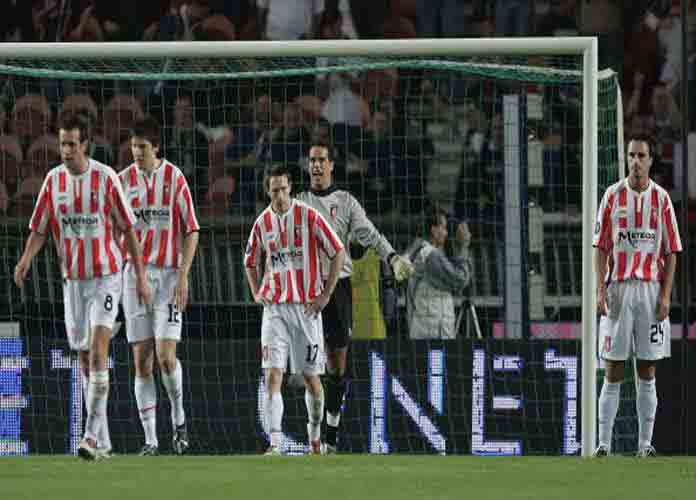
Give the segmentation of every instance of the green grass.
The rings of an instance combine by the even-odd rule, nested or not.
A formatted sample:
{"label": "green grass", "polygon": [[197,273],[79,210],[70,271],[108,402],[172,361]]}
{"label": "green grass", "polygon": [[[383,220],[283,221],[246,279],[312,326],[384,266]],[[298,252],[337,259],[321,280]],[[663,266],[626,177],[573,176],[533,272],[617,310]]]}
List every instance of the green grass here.
{"label": "green grass", "polygon": [[351,499],[360,500],[458,499],[477,500],[493,499],[616,500],[685,500],[696,496],[696,458],[667,458],[645,459],[614,457],[598,460],[565,457],[561,458],[499,458],[460,456],[390,456],[340,455],[323,457],[264,457],[260,456],[198,457],[152,457],[118,456],[106,462],[87,463],[71,457],[45,456],[0,459],[0,498],[10,500],[24,499],[43,500],[117,499],[126,500],[138,498],[175,500],[241,499],[250,500],[318,499],[327,500]]}

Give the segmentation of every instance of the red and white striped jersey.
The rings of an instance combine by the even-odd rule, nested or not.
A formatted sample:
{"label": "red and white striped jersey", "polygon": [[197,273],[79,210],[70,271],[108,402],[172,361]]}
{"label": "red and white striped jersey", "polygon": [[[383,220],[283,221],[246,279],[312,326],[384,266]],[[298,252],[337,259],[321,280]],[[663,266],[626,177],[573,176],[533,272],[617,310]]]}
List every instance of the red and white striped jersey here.
{"label": "red and white striped jersey", "polygon": [[200,229],[196,216],[189,187],[183,173],[171,163],[163,159],[160,166],[150,174],[140,168],[134,163],[120,173],[120,176],[128,203],[132,208],[137,220],[135,227],[137,236],[143,248],[143,263],[162,267],[178,268],[181,258],[184,237],[190,233]]}
{"label": "red and white striped jersey", "polygon": [[63,163],[52,169],[47,175],[39,195],[29,226],[32,231],[45,234],[50,230],[60,257],[63,275],[67,279],[85,280],[109,275],[119,272],[123,265],[123,254],[115,230],[124,232],[135,224],[135,216],[128,206],[118,177],[113,169],[90,158],[87,171],[77,176],[71,174]]}
{"label": "red and white striped jersey", "polygon": [[611,254],[611,263],[610,275],[606,278],[611,281],[622,281],[634,279],[648,281],[661,281],[665,256],[683,249],[672,204],[668,192],[650,179],[647,190],[638,193],[629,187],[628,180],[624,179],[609,187],[605,193],[599,208],[593,239],[593,245]]}
{"label": "red and white striped jersey", "polygon": [[290,208],[285,214],[275,213],[269,205],[256,220],[251,232],[245,252],[244,265],[249,268],[256,268],[260,254],[265,254],[264,276],[260,286],[262,296],[273,303],[305,303],[319,296],[323,289],[321,251],[331,259],[344,248],[342,243],[327,221],[313,208],[297,200],[292,200]]}

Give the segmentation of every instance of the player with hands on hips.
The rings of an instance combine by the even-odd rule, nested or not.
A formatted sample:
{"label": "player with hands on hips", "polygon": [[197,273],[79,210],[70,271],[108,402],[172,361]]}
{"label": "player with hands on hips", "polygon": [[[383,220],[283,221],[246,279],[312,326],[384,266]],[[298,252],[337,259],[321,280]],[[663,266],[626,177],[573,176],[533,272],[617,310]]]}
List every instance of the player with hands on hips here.
{"label": "player with hands on hips", "polygon": [[[308,415],[308,437],[311,453],[322,454],[320,433],[324,410],[324,393],[319,376],[324,373],[324,345],[322,333],[322,313],[335,289],[345,258],[344,245],[321,213],[303,202],[291,198],[291,180],[289,172],[284,166],[275,166],[268,171],[264,180],[264,187],[272,202],[254,222],[245,252],[244,264],[250,288],[255,301],[264,306],[261,331],[262,366],[265,376],[264,427],[270,435],[270,446],[266,453],[270,455],[281,455],[282,419],[284,408],[281,390],[283,374],[289,361],[291,373],[303,373],[306,388],[305,399]],[[328,259],[328,276],[324,279],[321,273],[323,259]]]}

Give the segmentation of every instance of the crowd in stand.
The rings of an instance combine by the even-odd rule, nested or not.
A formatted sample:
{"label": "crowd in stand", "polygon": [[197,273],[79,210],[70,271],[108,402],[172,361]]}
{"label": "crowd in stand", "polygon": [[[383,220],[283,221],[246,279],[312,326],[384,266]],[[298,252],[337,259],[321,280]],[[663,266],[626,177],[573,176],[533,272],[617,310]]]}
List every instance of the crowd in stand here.
{"label": "crowd in stand", "polygon": [[[285,81],[282,88],[223,83],[219,88],[180,85],[103,86],[3,80],[0,97],[0,214],[27,215],[47,169],[61,161],[54,126],[61,113],[78,110],[91,118],[94,128],[91,156],[121,170],[131,162],[127,133],[130,124],[148,111],[164,124],[163,154],[186,173],[203,214],[253,214],[262,200],[259,178],[265,166],[281,161],[293,167],[298,185],[303,183],[307,143],[316,138],[331,139],[335,149],[337,180],[361,196],[368,213],[421,213],[427,204],[430,162],[438,153],[426,127],[407,118],[408,95],[427,99],[441,90],[437,84],[392,69],[359,73],[337,73]],[[226,1],[222,0],[113,1],[91,0],[4,0],[0,41],[249,40],[282,40],[303,39],[598,35],[600,43],[600,66],[618,70],[625,101],[625,127],[628,132],[647,131],[657,137],[663,162],[660,182],[672,187],[674,152],[685,112],[696,113],[696,98],[688,110],[680,109],[681,22],[678,1],[637,2],[616,0],[269,0]],[[474,104],[465,117],[467,124],[461,163],[473,154],[484,162],[500,153],[501,116]],[[461,182],[454,208],[467,218],[479,206]],[[689,30],[690,35],[696,31],[696,2],[690,1]],[[470,179],[471,172],[462,167],[462,180]]]}

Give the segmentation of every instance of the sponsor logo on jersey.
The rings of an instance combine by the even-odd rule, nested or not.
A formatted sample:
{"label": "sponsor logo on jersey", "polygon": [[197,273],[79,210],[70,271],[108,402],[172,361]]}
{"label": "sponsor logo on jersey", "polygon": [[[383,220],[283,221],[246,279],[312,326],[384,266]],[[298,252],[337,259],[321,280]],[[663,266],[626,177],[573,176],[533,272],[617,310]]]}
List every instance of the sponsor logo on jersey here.
{"label": "sponsor logo on jersey", "polygon": [[69,228],[73,231],[77,232],[83,229],[91,229],[97,226],[99,222],[99,218],[95,216],[65,216],[65,215],[61,217],[61,223]]}
{"label": "sponsor logo on jersey", "polygon": [[143,208],[134,210],[134,214],[138,220],[143,222],[144,224],[149,225],[154,222],[168,222],[170,212],[168,208],[160,209],[152,209]]}
{"label": "sponsor logo on jersey", "polygon": [[291,259],[302,258],[303,254],[302,249],[292,249],[292,250],[276,252],[270,255],[272,267],[282,266],[283,267],[287,266],[288,260]]}
{"label": "sponsor logo on jersey", "polygon": [[634,247],[639,244],[648,242],[652,242],[656,241],[656,235],[654,232],[642,231],[631,231],[626,230],[618,232],[618,243],[625,243],[629,244]]}

